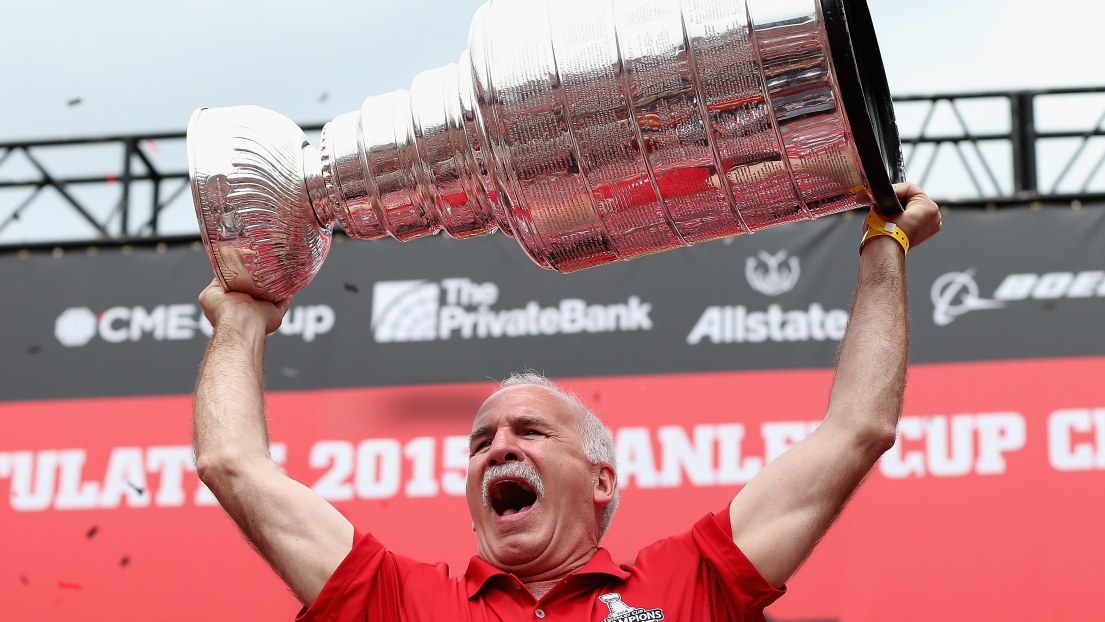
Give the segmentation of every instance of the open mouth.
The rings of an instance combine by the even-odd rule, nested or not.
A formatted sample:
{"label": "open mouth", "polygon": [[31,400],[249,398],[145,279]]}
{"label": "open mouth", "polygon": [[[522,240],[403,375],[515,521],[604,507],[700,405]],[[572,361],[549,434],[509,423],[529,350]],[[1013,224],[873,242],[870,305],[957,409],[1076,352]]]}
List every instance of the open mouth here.
{"label": "open mouth", "polygon": [[536,503],[538,495],[534,488],[524,481],[505,479],[493,483],[490,488],[490,506],[496,515],[503,517],[514,515],[531,507]]}

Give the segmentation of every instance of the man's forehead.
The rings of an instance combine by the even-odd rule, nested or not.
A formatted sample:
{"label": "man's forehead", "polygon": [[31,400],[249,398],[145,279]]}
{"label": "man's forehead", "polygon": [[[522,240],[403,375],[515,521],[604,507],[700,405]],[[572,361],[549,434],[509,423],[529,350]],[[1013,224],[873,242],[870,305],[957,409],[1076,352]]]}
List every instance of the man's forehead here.
{"label": "man's forehead", "polygon": [[516,385],[498,390],[487,399],[476,414],[473,423],[473,430],[490,425],[495,421],[505,418],[510,419],[540,419],[550,423],[571,421],[575,416],[575,410],[564,396],[554,390],[538,385]]}

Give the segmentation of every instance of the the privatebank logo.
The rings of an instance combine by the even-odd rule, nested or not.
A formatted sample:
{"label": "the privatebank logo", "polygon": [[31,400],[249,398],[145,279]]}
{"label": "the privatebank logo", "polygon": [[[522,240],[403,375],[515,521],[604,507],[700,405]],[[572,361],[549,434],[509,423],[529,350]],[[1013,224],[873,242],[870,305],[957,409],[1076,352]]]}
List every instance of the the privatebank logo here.
{"label": "the privatebank logo", "polygon": [[[112,307],[98,313],[87,307],[72,307],[65,310],[55,319],[54,337],[65,347],[82,347],[98,336],[107,343],[137,342],[146,339],[161,341],[190,340],[199,336],[210,337],[213,328],[196,304],[175,304],[171,305],[159,305],[149,309],[141,306],[127,307]],[[327,305],[292,306],[277,332],[286,336],[298,336],[309,342],[333,329],[337,314]]]}
{"label": "the privatebank logo", "polygon": [[457,335],[463,339],[477,339],[587,333],[651,330],[653,325],[650,316],[652,305],[635,296],[614,304],[594,304],[578,298],[564,299],[552,306],[543,306],[534,300],[519,308],[496,309],[500,293],[498,285],[491,282],[478,283],[468,278],[446,278],[440,281],[417,280],[377,282],[373,287],[372,318],[374,340],[379,343],[411,342],[450,339]]}
{"label": "the privatebank logo", "polygon": [[440,288],[437,283],[420,280],[378,282],[373,286],[372,321],[375,341],[382,343],[397,342],[425,341],[435,339],[437,331],[437,319],[439,311]]}

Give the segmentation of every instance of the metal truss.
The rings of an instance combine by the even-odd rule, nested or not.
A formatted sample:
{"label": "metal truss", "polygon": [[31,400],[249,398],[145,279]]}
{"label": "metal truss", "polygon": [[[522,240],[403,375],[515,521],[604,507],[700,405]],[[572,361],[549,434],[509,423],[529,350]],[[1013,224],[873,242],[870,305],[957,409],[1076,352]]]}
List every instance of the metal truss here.
{"label": "metal truss", "polygon": [[[1105,200],[1105,87],[1091,88],[901,96],[894,98],[909,178],[924,186],[941,204],[956,207],[995,207],[1016,203],[1078,205],[1087,200]],[[191,207],[183,131],[67,139],[0,142],[0,250],[60,245],[155,243],[166,240],[196,239],[198,235]],[[321,123],[303,127],[310,135],[319,132]]]}
{"label": "metal truss", "polygon": [[[157,133],[62,139],[0,142],[0,249],[39,246],[111,243],[155,243],[163,239],[197,239],[198,235],[193,216],[183,215],[188,224],[169,232],[164,229],[166,209],[172,206],[178,214],[183,203],[190,213],[190,202],[184,132]],[[28,221],[35,222],[29,234],[26,229],[18,237],[8,234],[19,225]],[[34,213],[44,204],[49,204],[45,218]],[[322,124],[304,126],[306,132],[319,132]]]}
{"label": "metal truss", "polygon": [[1072,204],[1077,207],[1083,201],[1105,199],[1105,87],[999,92],[903,96],[895,97],[908,178],[923,186],[944,205],[994,207],[1009,203]]}
{"label": "metal truss", "polygon": [[[48,189],[54,191],[72,210],[72,214],[88,223],[101,238],[116,238],[157,236],[160,211],[187,189],[187,171],[161,171],[151,161],[149,150],[160,141],[178,140],[183,136],[174,133],[142,136],[114,136],[95,138],[17,142],[1,144],[0,168],[14,156],[20,156],[38,173],[33,179],[0,179],[0,189],[24,188],[32,190],[13,207],[9,207],[0,225],[0,233],[22,217]],[[90,145],[118,145],[122,147],[123,154],[120,172],[97,175],[69,175],[52,173],[35,152],[53,147],[75,147]],[[113,209],[104,217],[94,216],[94,211],[74,195],[71,187],[88,185],[117,184],[121,192]],[[153,194],[150,219],[136,228],[131,225],[131,193],[132,183],[146,181],[152,182]],[[175,180],[179,180],[167,198],[162,199],[165,186],[170,184]],[[142,171],[135,171],[135,163],[142,167]]]}

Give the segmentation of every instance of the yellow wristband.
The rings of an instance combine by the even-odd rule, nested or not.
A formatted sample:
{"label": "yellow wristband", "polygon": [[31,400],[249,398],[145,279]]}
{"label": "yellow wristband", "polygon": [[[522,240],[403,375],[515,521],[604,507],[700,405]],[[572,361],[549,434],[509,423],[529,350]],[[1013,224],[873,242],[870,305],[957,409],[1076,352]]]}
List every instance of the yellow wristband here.
{"label": "yellow wristband", "polygon": [[868,240],[876,236],[885,235],[891,237],[901,244],[905,252],[908,252],[910,244],[908,237],[902,229],[893,223],[889,223],[883,220],[872,209],[866,217],[865,222],[868,226],[867,230],[860,245],[860,252],[862,252],[863,247]]}

